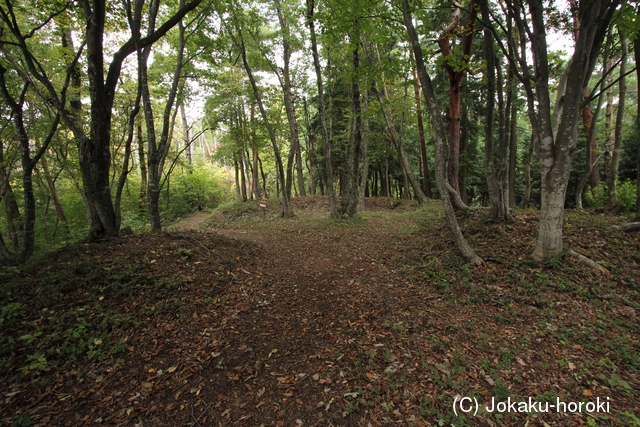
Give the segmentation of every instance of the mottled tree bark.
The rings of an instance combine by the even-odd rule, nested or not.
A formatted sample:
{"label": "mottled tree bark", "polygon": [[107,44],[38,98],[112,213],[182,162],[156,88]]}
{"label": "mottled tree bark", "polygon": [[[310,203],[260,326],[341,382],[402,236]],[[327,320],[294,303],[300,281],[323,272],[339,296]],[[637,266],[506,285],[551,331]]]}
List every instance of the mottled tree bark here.
{"label": "mottled tree bark", "polygon": [[423,93],[428,110],[435,141],[436,155],[435,167],[436,171],[436,182],[441,195],[446,218],[455,241],[456,245],[462,254],[471,264],[476,265],[483,263],[482,259],[475,253],[463,236],[456,217],[447,187],[447,133],[444,126],[431,80],[426,69],[420,44],[413,22],[408,0],[402,0],[403,21],[409,36],[423,89]]}

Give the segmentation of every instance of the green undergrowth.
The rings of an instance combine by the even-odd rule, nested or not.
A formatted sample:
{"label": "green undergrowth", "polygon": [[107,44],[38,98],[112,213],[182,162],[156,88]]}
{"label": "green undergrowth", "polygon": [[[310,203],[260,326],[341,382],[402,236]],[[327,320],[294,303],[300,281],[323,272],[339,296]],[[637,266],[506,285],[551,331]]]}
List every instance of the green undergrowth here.
{"label": "green undergrowth", "polygon": [[187,308],[199,305],[205,306],[224,296],[226,287],[235,279],[228,271],[256,256],[257,248],[252,243],[232,241],[215,235],[200,234],[199,235],[139,235],[91,245],[83,244],[71,245],[62,250],[34,258],[22,268],[3,271],[3,280],[0,286],[0,371],[9,370],[26,376],[35,371],[46,373],[70,361],[79,359],[104,360],[115,358],[124,351],[131,336],[143,333],[159,319],[185,319],[191,314]]}

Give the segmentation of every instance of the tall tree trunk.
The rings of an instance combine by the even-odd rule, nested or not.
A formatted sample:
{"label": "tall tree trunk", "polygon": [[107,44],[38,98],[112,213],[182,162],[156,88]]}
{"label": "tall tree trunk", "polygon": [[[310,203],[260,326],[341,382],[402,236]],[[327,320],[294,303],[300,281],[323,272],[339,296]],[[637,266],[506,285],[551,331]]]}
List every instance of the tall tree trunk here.
{"label": "tall tree trunk", "polygon": [[35,237],[36,203],[33,185],[33,172],[37,164],[44,154],[57,130],[60,118],[59,114],[54,118],[50,126],[49,133],[41,147],[37,149],[34,156],[32,152],[30,140],[25,123],[23,110],[27,91],[30,85],[28,82],[24,84],[19,99],[15,99],[8,90],[6,76],[7,69],[0,65],[0,95],[9,108],[11,115],[11,121],[15,130],[20,153],[22,176],[23,210],[21,232],[22,236],[19,242],[19,249],[16,254],[0,262],[7,263],[14,259],[24,263],[32,255],[35,249]]}
{"label": "tall tree trunk", "polygon": [[358,199],[358,212],[364,211],[365,207],[365,201],[369,170],[369,162],[368,151],[370,136],[370,128],[369,121],[367,118],[367,114],[369,110],[369,104],[368,99],[369,95],[367,90],[365,90],[362,98],[363,102],[364,117],[362,121],[363,125],[362,151],[361,153],[362,165],[360,177],[360,187]]}
{"label": "tall tree trunk", "polygon": [[[45,178],[46,183],[54,203],[54,207],[56,212],[56,218],[58,222],[62,222],[64,227],[67,228],[67,218],[57,190],[55,182],[57,180],[52,176],[46,156],[43,156],[40,161]],[[35,139],[37,149],[41,148],[38,138]]]}
{"label": "tall tree trunk", "polygon": [[235,185],[236,197],[238,201],[242,200],[244,201],[243,197],[242,196],[242,188],[240,178],[240,167],[239,165],[237,153],[234,156],[234,165]]}
{"label": "tall tree trunk", "polygon": [[315,174],[314,170],[315,164],[314,158],[315,152],[315,147],[316,137],[313,133],[311,127],[309,113],[306,100],[306,96],[303,100],[304,115],[305,119],[306,134],[307,152],[309,153],[307,157],[307,166],[309,179],[309,193],[311,196],[315,196]]}
{"label": "tall tree trunk", "polygon": [[457,247],[465,258],[473,265],[482,264],[482,260],[472,249],[464,237],[457,221],[447,186],[447,142],[446,131],[440,115],[440,111],[432,83],[425,66],[420,42],[413,23],[408,0],[402,0],[403,21],[408,33],[413,50],[417,68],[423,88],[423,93],[426,105],[428,106],[431,125],[434,135],[436,154],[435,166],[436,172],[436,182],[441,196],[446,217]]}
{"label": "tall tree trunk", "polygon": [[284,66],[282,70],[283,78],[282,84],[284,93],[285,108],[289,125],[291,140],[291,149],[295,156],[295,166],[298,185],[298,189],[300,196],[306,196],[303,172],[301,149],[297,119],[290,74],[290,67],[291,49],[289,39],[290,37],[289,24],[281,8],[280,0],[274,0],[282,33],[283,52]]}
{"label": "tall tree trunk", "polygon": [[[19,250],[20,244],[20,240],[23,230],[23,221],[17,201],[10,182],[10,168],[5,167],[10,163],[5,159],[3,146],[0,142],[0,197],[5,205],[5,209],[7,225],[8,240],[6,248],[7,253],[12,253],[12,258],[17,262],[14,252]],[[2,254],[0,254],[0,259],[2,258]]]}
{"label": "tall tree trunk", "polygon": [[532,133],[530,140],[526,158],[525,159],[524,167],[525,183],[525,189],[521,206],[524,209],[530,208],[529,207],[531,199],[532,185],[531,163],[532,163],[535,145],[535,139]]}
{"label": "tall tree trunk", "polygon": [[346,161],[345,190],[342,195],[341,206],[341,213],[347,217],[352,217],[357,214],[359,190],[359,175],[362,145],[362,125],[361,96],[358,78],[360,63],[360,59],[359,44],[355,43],[352,53],[352,62],[353,66],[351,84],[351,113],[350,135]]}
{"label": "tall tree trunk", "polygon": [[[636,192],[637,213],[634,219],[634,222],[640,222],[640,102],[637,102],[636,121],[636,142],[638,151],[636,163],[637,171],[636,179],[637,183]],[[636,37],[634,41],[634,55],[636,66],[636,71],[637,81],[640,81],[640,67],[637,66],[640,64],[640,37]],[[637,91],[637,99],[640,100],[640,84],[638,84]]]}
{"label": "tall tree trunk", "polygon": [[241,56],[244,68],[247,73],[253,92],[257,104],[270,138],[274,152],[279,185],[276,189],[285,189],[282,193],[283,205],[282,217],[293,217],[293,212],[290,197],[286,190],[286,182],[285,171],[279,146],[277,141],[275,129],[272,125],[262,101],[262,96],[256,82],[251,68],[247,59],[245,44],[241,29],[236,21],[236,27],[237,37],[235,37],[229,28],[228,31],[240,51]]}
{"label": "tall tree trunk", "polygon": [[[487,67],[486,75],[487,83],[487,99],[485,131],[485,170],[490,201],[490,220],[494,222],[503,222],[511,219],[509,211],[508,188],[503,164],[508,161],[506,152],[505,119],[506,111],[502,95],[501,68],[497,63],[494,47],[493,32],[489,27],[484,28],[484,50]],[[498,92],[499,130],[499,158],[496,165],[494,141],[494,116],[496,92]],[[489,9],[487,0],[482,0],[480,6],[483,20],[489,23]],[[499,84],[496,91],[496,68],[498,71],[498,80]]]}
{"label": "tall tree trunk", "polygon": [[610,208],[614,209],[617,208],[619,203],[617,193],[618,174],[620,159],[620,152],[622,148],[622,140],[623,124],[625,105],[625,99],[627,94],[626,79],[626,69],[628,54],[628,42],[624,33],[620,30],[620,38],[622,53],[620,68],[620,76],[618,84],[619,86],[617,114],[614,135],[614,143],[607,183]]}
{"label": "tall tree trunk", "polygon": [[185,155],[187,163],[189,167],[187,170],[188,174],[193,174],[193,170],[191,166],[193,165],[192,150],[192,144],[188,122],[184,104],[184,100],[180,104],[181,124],[183,132],[183,139],[185,146]]}
{"label": "tall tree trunk", "polygon": [[[419,181],[416,177],[412,170],[402,144],[401,139],[397,132],[391,113],[387,104],[388,102],[388,97],[386,87],[383,88],[384,94],[384,98],[375,87],[376,86],[374,82],[374,90],[382,109],[385,120],[386,129],[389,135],[391,140],[397,151],[400,164],[404,174],[406,175],[406,179],[410,182],[419,203],[422,204],[426,203],[427,198],[422,189]],[[408,187],[406,193],[409,194]]]}
{"label": "tall tree trunk", "polygon": [[[382,95],[380,92],[376,83],[374,81],[372,84],[373,91],[377,98],[381,107],[385,121],[386,129],[398,153],[398,157],[403,174],[403,183],[405,187],[405,193],[408,197],[410,194],[408,186],[408,182],[410,182],[417,200],[422,204],[426,203],[427,197],[423,191],[419,181],[414,174],[403,147],[401,138],[397,131],[392,114],[389,107],[390,99],[385,79],[383,74],[381,81],[382,83]],[[376,64],[372,52],[367,50],[368,61],[372,64]],[[381,63],[380,55],[376,45],[377,62]]]}
{"label": "tall tree trunk", "polygon": [[[517,127],[518,109],[517,105],[518,97],[518,91],[514,81],[513,83],[513,96],[511,104],[511,119],[510,123],[511,123],[509,135],[509,149],[508,183],[509,203],[509,207],[516,207],[516,194],[515,190],[517,161],[517,144],[518,140]],[[514,80],[513,72],[510,68],[510,80]]]}
{"label": "tall tree trunk", "polygon": [[[184,25],[181,20],[178,24],[178,40],[176,64],[172,77],[171,84],[163,111],[161,131],[159,137],[155,127],[155,121],[149,88],[148,75],[148,62],[150,51],[150,47],[138,50],[138,72],[145,120],[147,131],[147,140],[148,148],[147,152],[148,184],[147,194],[149,217],[152,231],[157,232],[162,230],[159,202],[162,188],[162,179],[165,161],[171,144],[171,135],[177,109],[174,109],[182,77],[182,71],[185,64],[184,57],[186,42]],[[148,12],[148,36],[155,31],[155,24],[159,8],[159,3],[153,3]],[[140,30],[139,22],[133,26],[132,30],[139,38]],[[180,0],[180,9],[185,6],[184,0]]]}
{"label": "tall tree trunk", "polygon": [[238,165],[240,172],[240,180],[241,196],[243,201],[248,201],[247,190],[245,170],[245,166],[244,151],[245,150],[239,149],[236,154],[238,161]]}
{"label": "tall tree trunk", "polygon": [[[586,138],[586,158],[585,163],[591,170],[588,180],[591,187],[594,188],[598,186],[600,182],[600,173],[598,164],[595,160],[598,158],[597,149],[597,142],[596,133],[591,131],[592,127],[596,126],[597,117],[595,116],[590,104],[589,102],[582,108],[583,127]],[[589,90],[585,89],[585,98],[590,96]],[[602,100],[602,96],[598,98]]]}
{"label": "tall tree trunk", "polygon": [[137,137],[136,137],[138,148],[138,161],[140,170],[141,182],[139,199],[140,209],[142,211],[146,210],[146,198],[148,182],[147,165],[145,150],[145,145],[143,137],[142,125],[138,123],[137,128]]}
{"label": "tall tree trunk", "polygon": [[259,159],[257,143],[256,138],[255,140],[255,133],[252,138],[252,160],[253,164],[252,171],[252,192],[255,199],[260,199],[262,196],[260,185],[259,164]]}
{"label": "tall tree trunk", "polygon": [[[587,151],[585,171],[581,180],[580,180],[576,189],[575,201],[577,210],[583,208],[582,198],[585,186],[591,177],[592,179],[592,184],[594,175],[597,175],[597,180],[599,183],[599,172],[597,168],[600,156],[595,154],[596,138],[596,126],[600,111],[604,101],[605,92],[602,92],[598,98],[598,102],[595,113],[587,114],[583,107],[583,115],[584,131],[586,135],[586,145]],[[585,113],[588,117],[586,121],[584,117]],[[585,97],[587,94],[585,91]]]}
{"label": "tall tree trunk", "polygon": [[310,32],[311,47],[316,78],[316,83],[318,91],[318,116],[321,129],[326,179],[325,192],[328,198],[330,217],[338,217],[333,170],[331,155],[332,153],[332,140],[330,136],[326,120],[324,91],[322,74],[315,30],[314,5],[314,0],[306,0],[307,8],[307,22]]}
{"label": "tall tree trunk", "polygon": [[122,217],[121,212],[121,205],[122,195],[130,169],[129,164],[132,152],[132,145],[135,134],[135,121],[140,109],[140,105],[142,94],[141,88],[139,84],[133,107],[129,115],[127,125],[127,139],[125,143],[125,150],[122,168],[116,188],[115,204],[116,224],[118,230],[120,229]]}
{"label": "tall tree trunk", "polygon": [[471,50],[473,44],[474,30],[478,7],[476,0],[471,0],[469,19],[462,32],[465,36],[461,42],[464,57],[456,55],[451,44],[452,37],[460,27],[461,15],[461,5],[459,0],[455,0],[453,5],[451,22],[439,36],[438,43],[449,79],[449,135],[448,140],[449,146],[448,153],[448,182],[458,195],[462,194],[459,182],[460,143],[462,114],[462,84],[470,58]]}
{"label": "tall tree trunk", "polygon": [[[615,136],[614,113],[614,96],[613,73],[609,73],[604,82],[604,87],[607,87],[606,94],[605,121],[605,132],[604,151],[603,178],[608,184],[610,180],[610,164],[613,151]],[[604,70],[609,70],[615,62],[612,52],[613,36],[609,31],[604,51]]]}
{"label": "tall tree trunk", "polygon": [[[414,66],[413,68],[414,78],[414,91],[415,97],[417,121],[419,138],[420,158],[420,169],[421,187],[424,193],[427,198],[432,198],[432,194],[426,147],[425,135],[420,96],[420,86],[421,86],[417,70]],[[411,53],[411,58],[413,58],[413,53]]]}
{"label": "tall tree trunk", "polygon": [[[531,22],[533,27],[531,42],[536,73],[535,79],[537,90],[540,133],[541,197],[541,216],[536,246],[532,255],[535,260],[543,260],[561,253],[563,249],[562,229],[566,191],[571,170],[572,156],[577,144],[577,132],[584,92],[594,68],[611,18],[619,3],[618,1],[598,0],[586,1],[580,5],[579,15],[580,28],[573,55],[567,70],[567,82],[560,113],[556,112],[559,118],[556,133],[551,118],[551,106],[549,88],[549,64],[547,50],[543,0],[529,0]],[[522,20],[521,15],[515,18]]]}

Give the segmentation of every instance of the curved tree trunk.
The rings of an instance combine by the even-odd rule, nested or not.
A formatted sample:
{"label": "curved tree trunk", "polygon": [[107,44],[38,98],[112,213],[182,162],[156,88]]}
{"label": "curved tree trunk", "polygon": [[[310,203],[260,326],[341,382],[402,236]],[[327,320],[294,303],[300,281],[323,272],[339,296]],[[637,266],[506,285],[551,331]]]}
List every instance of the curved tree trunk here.
{"label": "curved tree trunk", "polygon": [[435,95],[432,83],[425,66],[422,51],[417,34],[414,27],[410,10],[408,0],[402,0],[403,19],[414,53],[416,64],[423,87],[423,94],[427,105],[434,135],[436,154],[435,168],[436,172],[436,182],[442,198],[445,214],[456,244],[461,253],[471,264],[476,265],[483,263],[482,259],[473,251],[464,237],[458,224],[450,197],[446,187],[447,181],[447,168],[446,131],[440,115],[440,110]]}

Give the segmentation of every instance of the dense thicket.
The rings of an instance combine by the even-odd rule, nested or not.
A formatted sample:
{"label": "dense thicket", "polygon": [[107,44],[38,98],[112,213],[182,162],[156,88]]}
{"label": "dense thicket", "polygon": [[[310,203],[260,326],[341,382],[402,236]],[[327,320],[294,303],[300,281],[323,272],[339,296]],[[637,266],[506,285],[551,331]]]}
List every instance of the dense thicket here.
{"label": "dense thicket", "polygon": [[216,204],[231,196],[242,200],[282,197],[283,216],[295,215],[290,200],[295,196],[326,195],[331,217],[353,217],[363,208],[365,196],[414,199],[422,203],[429,197],[441,198],[456,244],[470,263],[482,263],[458,227],[456,212],[487,205],[491,222],[509,221],[514,206],[541,208],[535,259],[543,260],[563,251],[562,229],[564,208],[601,207],[617,212],[637,212],[639,164],[637,74],[638,47],[636,3],[611,0],[496,2],[476,0],[446,2],[422,0],[372,1],[294,0],[212,2],[143,0],[46,2],[6,1],[0,8],[0,199],[0,264],[12,264],[26,260],[34,251],[84,236],[90,241],[117,236],[124,227],[160,229],[167,220]]}

